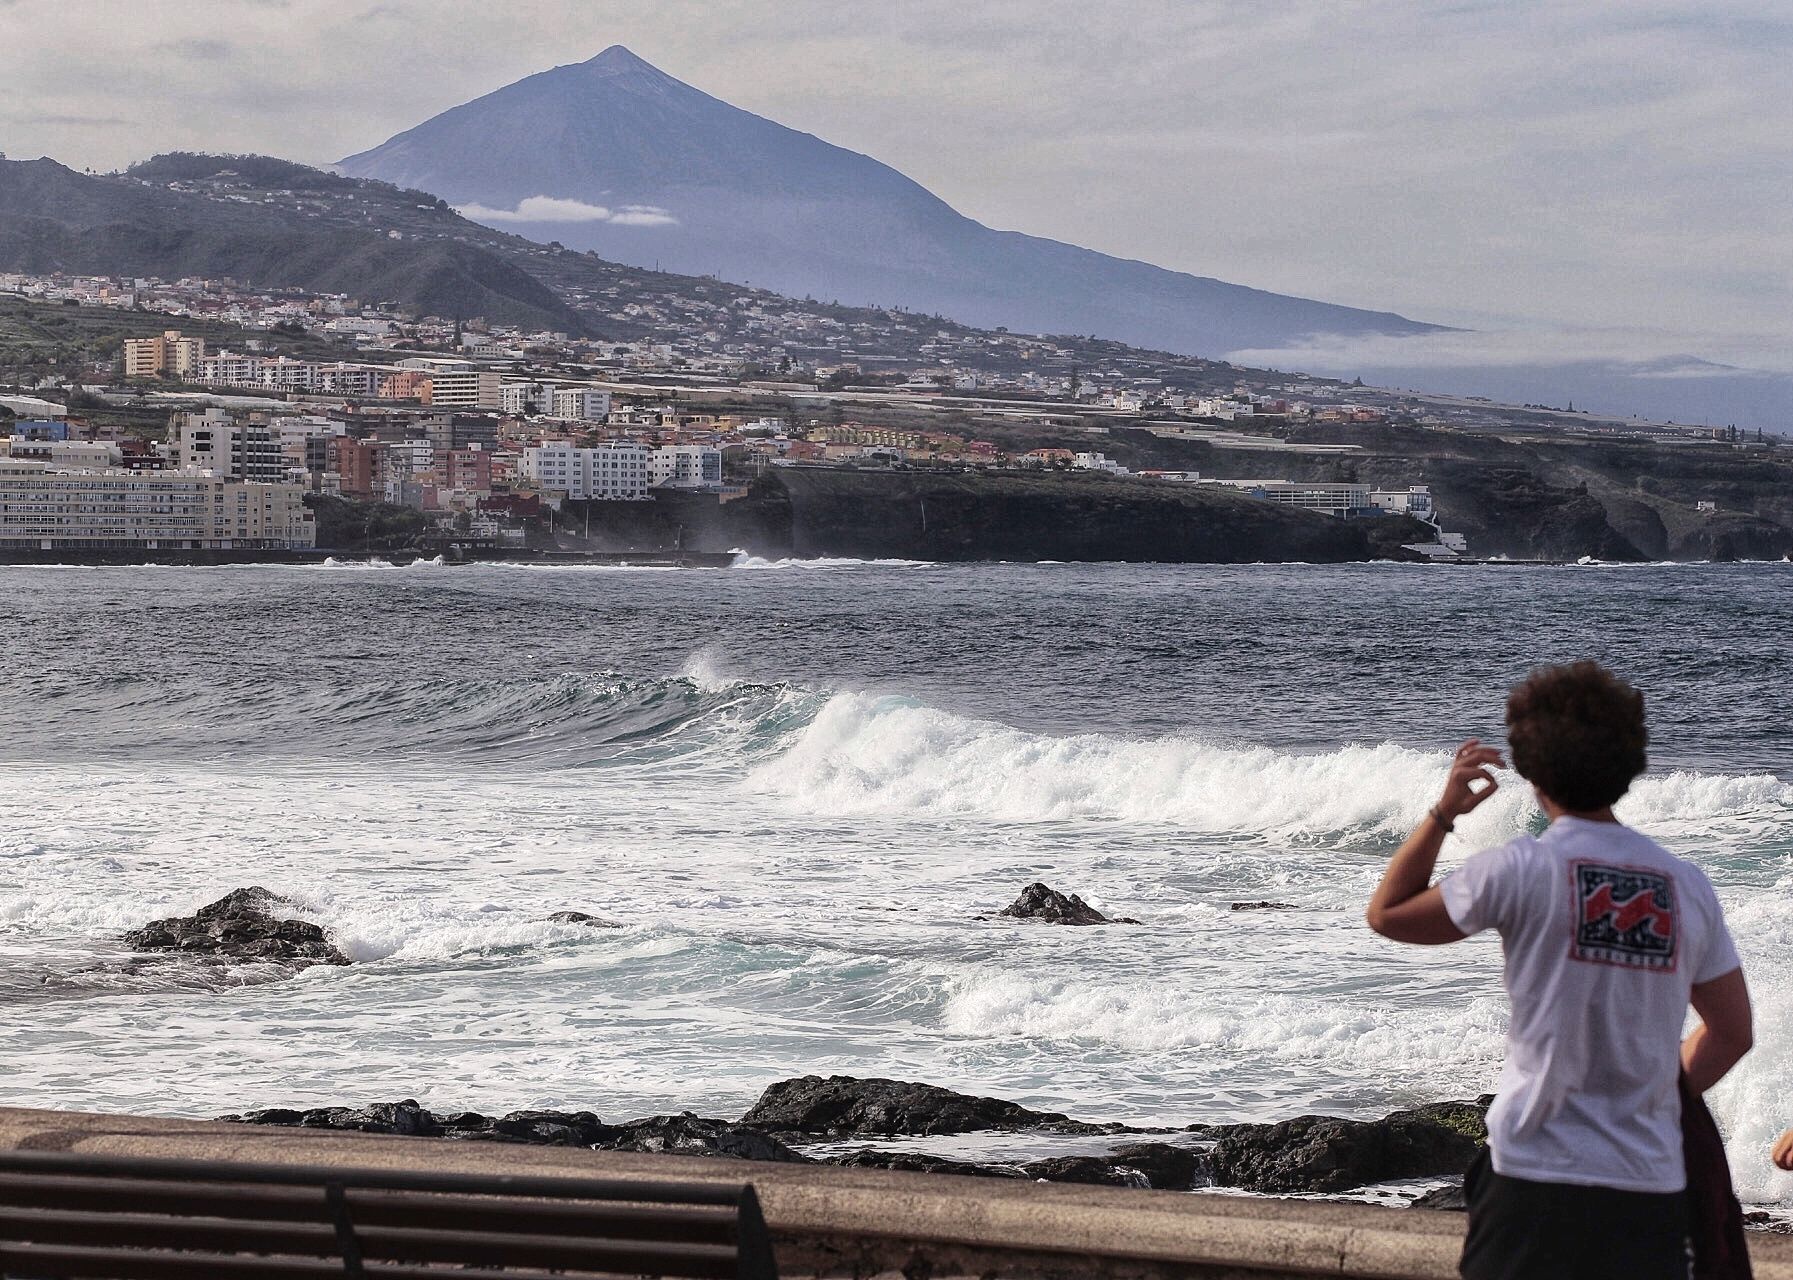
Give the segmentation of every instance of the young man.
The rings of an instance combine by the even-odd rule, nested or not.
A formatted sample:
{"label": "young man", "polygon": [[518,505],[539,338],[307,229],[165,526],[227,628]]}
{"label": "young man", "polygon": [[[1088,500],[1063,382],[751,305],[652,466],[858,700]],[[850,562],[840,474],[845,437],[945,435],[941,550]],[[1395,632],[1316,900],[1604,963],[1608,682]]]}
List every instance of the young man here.
{"label": "young man", "polygon": [[[1702,871],[1617,821],[1611,808],[1646,766],[1643,695],[1593,662],[1537,670],[1508,698],[1507,729],[1515,770],[1531,783],[1550,824],[1547,831],[1480,852],[1436,887],[1430,883],[1438,851],[1456,822],[1494,794],[1501,753],[1472,739],[1458,749],[1442,797],[1392,859],[1365,915],[1372,930],[1395,941],[1443,945],[1491,928],[1501,936],[1511,1017],[1497,1099],[1488,1116],[1489,1148],[1465,1178],[1470,1221],[1460,1272],[1469,1280],[1649,1280],[1688,1277],[1690,1264],[1678,1073],[1696,1094],[1713,1086],[1752,1044],[1751,1012],[1744,977],[1713,890]],[[1682,1044],[1680,1035],[1690,1003],[1703,1022]]]}

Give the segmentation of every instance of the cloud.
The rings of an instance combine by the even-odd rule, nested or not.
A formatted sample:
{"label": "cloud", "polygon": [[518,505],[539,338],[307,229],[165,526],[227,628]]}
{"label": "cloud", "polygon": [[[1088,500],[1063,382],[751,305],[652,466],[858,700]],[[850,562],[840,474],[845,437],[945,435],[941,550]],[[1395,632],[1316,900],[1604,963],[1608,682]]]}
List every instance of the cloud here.
{"label": "cloud", "polygon": [[554,224],[605,223],[628,226],[653,226],[676,225],[678,220],[665,209],[654,206],[628,205],[615,210],[573,199],[537,195],[525,198],[512,210],[496,209],[474,203],[456,207],[458,212],[473,221],[487,224],[500,223]]}
{"label": "cloud", "polygon": [[678,225],[678,219],[667,210],[657,206],[629,205],[623,207],[607,220],[616,225],[645,226]]}
{"label": "cloud", "polygon": [[1408,335],[1319,335],[1284,347],[1241,349],[1227,353],[1227,360],[1246,365],[1329,372],[1365,369],[1557,368],[1596,367],[1631,378],[1663,379],[1772,377],[1793,372],[1793,355],[1775,346],[1723,334],[1700,335],[1692,340],[1702,351],[1727,351],[1736,363],[1722,363],[1688,353],[1689,334],[1637,328],[1580,328],[1543,326],[1479,331],[1462,330]]}

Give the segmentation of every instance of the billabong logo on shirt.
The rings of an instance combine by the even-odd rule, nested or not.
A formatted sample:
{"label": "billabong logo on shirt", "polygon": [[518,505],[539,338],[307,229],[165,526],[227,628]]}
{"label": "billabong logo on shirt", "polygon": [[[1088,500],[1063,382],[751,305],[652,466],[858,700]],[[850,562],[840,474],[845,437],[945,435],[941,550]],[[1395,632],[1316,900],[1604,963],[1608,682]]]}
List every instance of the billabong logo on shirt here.
{"label": "billabong logo on shirt", "polygon": [[1675,967],[1675,907],[1672,877],[1658,872],[1581,862],[1572,865],[1577,907],[1571,955],[1577,960],[1672,972]]}

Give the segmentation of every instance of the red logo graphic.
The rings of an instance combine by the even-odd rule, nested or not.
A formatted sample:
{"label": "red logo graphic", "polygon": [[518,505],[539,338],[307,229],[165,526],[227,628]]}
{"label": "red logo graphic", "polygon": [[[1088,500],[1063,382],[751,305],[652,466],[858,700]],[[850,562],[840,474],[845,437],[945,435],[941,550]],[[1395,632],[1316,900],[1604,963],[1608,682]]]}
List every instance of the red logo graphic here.
{"label": "red logo graphic", "polygon": [[1612,883],[1603,883],[1583,905],[1583,923],[1594,923],[1612,915],[1614,927],[1621,933],[1628,933],[1641,923],[1648,920],[1652,934],[1662,938],[1672,938],[1673,917],[1670,911],[1656,904],[1656,890],[1643,887],[1623,902],[1615,901]]}
{"label": "red logo graphic", "polygon": [[1571,866],[1576,907],[1571,954],[1576,960],[1661,972],[1674,972],[1676,965],[1676,905],[1673,878],[1662,871],[1579,862]]}

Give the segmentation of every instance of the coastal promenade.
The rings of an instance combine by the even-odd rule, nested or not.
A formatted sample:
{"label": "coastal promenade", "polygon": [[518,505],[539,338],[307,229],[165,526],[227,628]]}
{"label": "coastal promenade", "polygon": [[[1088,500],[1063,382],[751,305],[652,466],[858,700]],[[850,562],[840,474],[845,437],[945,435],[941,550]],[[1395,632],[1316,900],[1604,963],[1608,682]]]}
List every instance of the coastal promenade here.
{"label": "coastal promenade", "polygon": [[[785,1277],[904,1277],[908,1280],[942,1280],[946,1277],[1113,1277],[1124,1280],[1194,1277],[1252,1280],[1319,1275],[1397,1280],[1447,1280],[1454,1275],[1464,1218],[1458,1214],[1358,1205],[1198,1195],[840,1168],[464,1142],[45,1110],[0,1109],[0,1149],[474,1173],[601,1176],[656,1181],[751,1181],[757,1189]],[[1757,1234],[1750,1240],[1757,1280],[1793,1280],[1793,1240]]]}

